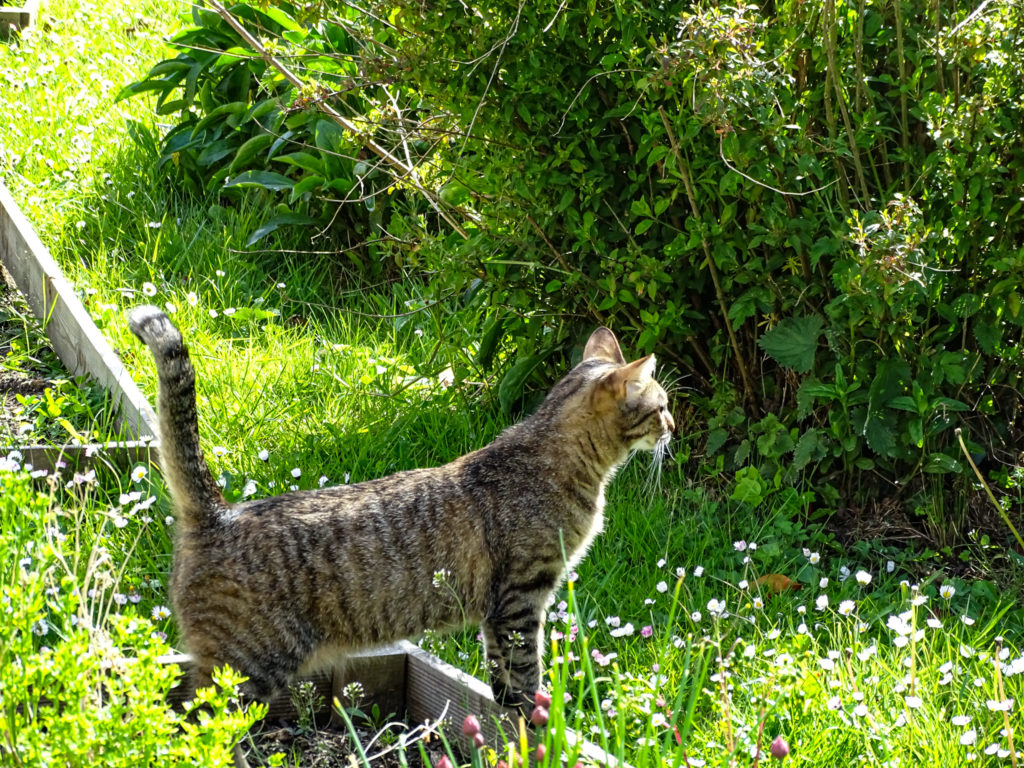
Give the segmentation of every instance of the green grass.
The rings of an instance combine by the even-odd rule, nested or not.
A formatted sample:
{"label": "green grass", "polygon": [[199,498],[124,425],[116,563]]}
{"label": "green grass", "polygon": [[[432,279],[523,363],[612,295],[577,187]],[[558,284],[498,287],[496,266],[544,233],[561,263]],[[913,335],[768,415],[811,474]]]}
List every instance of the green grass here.
{"label": "green grass", "polygon": [[[796,765],[1009,765],[1007,724],[1020,742],[1022,613],[1009,591],[985,580],[959,578],[938,559],[864,542],[846,550],[828,533],[799,489],[769,489],[755,507],[729,499],[706,478],[712,473],[683,461],[669,462],[655,484],[642,455],[623,471],[609,491],[606,528],[551,611],[549,629],[562,635],[552,653],[555,702],[570,694],[569,707],[553,706],[552,723],[566,722],[635,765],[750,765],[769,762],[766,745],[782,733]],[[190,345],[199,379],[200,426],[204,448],[230,499],[371,478],[410,467],[436,465],[488,442],[507,423],[489,395],[495,375],[474,365],[477,311],[453,298],[437,303],[415,279],[364,287],[342,265],[301,242],[281,243],[282,250],[250,253],[243,243],[269,212],[258,194],[223,205],[185,197],[163,183],[147,149],[157,128],[144,99],[113,103],[113,94],[162,55],[161,35],[174,28],[177,8],[145,3],[126,14],[121,3],[94,5],[69,0],[45,5],[48,20],[27,40],[0,45],[0,100],[14,106],[0,148],[0,171],[138,382],[152,399],[156,390],[150,356],[126,330],[125,313],[141,302],[170,306]],[[101,472],[95,477],[64,478],[49,489],[51,515],[18,539],[4,539],[3,563],[19,563],[29,547],[54,547],[70,565],[65,588],[87,595],[85,614],[99,628],[119,614],[147,621],[168,601],[164,586],[169,565],[168,504],[157,472]],[[473,631],[426,641],[449,660],[483,676],[479,644]],[[70,633],[43,592],[24,632],[46,615],[53,631],[36,636],[35,647],[61,644]],[[999,563],[1010,586],[1023,580],[1016,559],[979,548],[973,555]],[[758,579],[781,574],[801,588],[775,592]],[[175,639],[173,621],[158,611],[153,628]],[[988,703],[1015,699],[1006,717]],[[16,583],[21,567],[9,567],[4,584]],[[450,367],[456,382],[446,387],[438,379]],[[992,655],[1005,653],[999,673]],[[558,750],[550,728],[549,755]]]}

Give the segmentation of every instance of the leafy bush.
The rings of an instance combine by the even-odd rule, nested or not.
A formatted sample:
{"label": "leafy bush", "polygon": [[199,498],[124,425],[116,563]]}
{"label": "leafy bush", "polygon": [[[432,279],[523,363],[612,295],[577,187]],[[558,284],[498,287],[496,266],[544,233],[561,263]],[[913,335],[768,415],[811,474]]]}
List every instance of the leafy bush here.
{"label": "leafy bush", "polygon": [[[834,503],[923,488],[931,477],[966,473],[949,428],[964,419],[976,453],[996,462],[1011,457],[1018,428],[1022,255],[1022,14],[1016,5],[962,10],[919,0],[857,4],[774,2],[762,8],[701,3],[519,3],[491,0],[485,4],[378,2],[361,11],[324,9],[304,20],[290,5],[271,11],[240,4],[231,13],[270,41],[249,47],[213,12],[195,11],[196,26],[176,41],[189,49],[128,90],[160,89],[163,111],[185,110],[164,143],[163,157],[229,186],[257,185],[278,192],[281,212],[268,229],[303,215],[366,245],[369,260],[427,272],[440,296],[463,290],[487,298],[491,322],[476,361],[486,371],[502,349],[513,351],[499,390],[503,405],[513,409],[549,360],[596,322],[610,325],[640,351],[656,351],[684,375],[714,468],[763,478],[771,487],[808,478]],[[388,206],[336,205],[329,190],[354,197],[366,148],[402,156],[406,174],[376,161],[372,190],[401,189]],[[318,138],[332,108],[365,128]],[[268,63],[267,52],[303,69],[297,85]]]}
{"label": "leafy bush", "polygon": [[220,681],[224,688],[203,690],[181,713],[170,708],[165,697],[181,675],[176,666],[158,662],[170,650],[148,618],[125,614],[106,614],[100,600],[90,600],[75,570],[76,556],[88,557],[91,577],[102,571],[103,552],[83,555],[74,540],[74,528],[46,497],[33,490],[28,474],[0,467],[0,634],[0,761],[5,765],[129,766],[150,765],[231,765],[231,746],[261,712],[259,707],[240,712],[232,692],[239,680],[225,672]]}

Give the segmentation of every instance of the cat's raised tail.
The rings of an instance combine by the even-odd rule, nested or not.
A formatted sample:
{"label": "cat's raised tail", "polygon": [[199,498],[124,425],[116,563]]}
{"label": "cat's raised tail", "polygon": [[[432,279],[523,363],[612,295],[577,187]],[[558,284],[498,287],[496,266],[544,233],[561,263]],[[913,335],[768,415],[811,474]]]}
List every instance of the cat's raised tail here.
{"label": "cat's raised tail", "polygon": [[158,411],[160,434],[159,454],[161,467],[172,497],[180,526],[200,526],[214,522],[228,507],[203,456],[199,441],[194,372],[187,347],[180,333],[163,311],[154,306],[143,305],[136,308],[129,315],[129,329],[149,348],[155,360],[158,374]]}

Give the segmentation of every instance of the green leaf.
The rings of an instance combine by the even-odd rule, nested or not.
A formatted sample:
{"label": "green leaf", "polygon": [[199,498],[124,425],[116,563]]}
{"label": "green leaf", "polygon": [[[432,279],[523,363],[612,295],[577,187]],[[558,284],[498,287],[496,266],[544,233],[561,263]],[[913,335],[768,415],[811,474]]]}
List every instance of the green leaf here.
{"label": "green leaf", "polygon": [[739,502],[757,506],[764,498],[765,485],[756,467],[746,467],[736,471],[736,484],[730,498]]}
{"label": "green leaf", "polygon": [[319,175],[325,175],[324,161],[321,158],[307,152],[300,151],[288,154],[278,155],[274,160],[298,167]]}
{"label": "green leaf", "polygon": [[974,293],[965,293],[955,299],[952,303],[953,309],[957,315],[962,318],[969,318],[978,312],[983,305],[984,299],[980,296]]}
{"label": "green leaf", "polygon": [[818,341],[823,325],[822,319],[817,316],[783,318],[776,327],[762,335],[758,341],[759,346],[771,357],[782,365],[792,368],[799,373],[807,373],[812,370]]}
{"label": "green leaf", "polygon": [[257,242],[278,229],[283,226],[304,225],[315,224],[315,220],[305,215],[292,213],[284,213],[274,217],[255,230],[249,238],[246,245],[251,246]]}
{"label": "green leaf", "polygon": [[254,58],[253,52],[245,48],[234,46],[225,50],[215,61],[214,66],[218,68],[252,58]]}
{"label": "green leaf", "polygon": [[321,188],[326,181],[325,177],[315,174],[302,178],[293,188],[289,200],[289,205],[293,203],[307,193]]}
{"label": "green leaf", "polygon": [[317,120],[314,130],[314,141],[317,148],[330,152],[338,152],[346,143],[345,135],[343,129],[332,120],[324,119]]}
{"label": "green leaf", "polygon": [[228,182],[224,187],[257,187],[272,190],[279,190],[290,189],[294,186],[295,181],[281,174],[268,171],[251,170],[242,173]]}
{"label": "green leaf", "polygon": [[633,201],[630,209],[633,214],[639,216],[644,216],[648,217],[652,216],[652,212],[646,199],[640,198]]}
{"label": "green leaf", "polygon": [[505,374],[502,378],[498,388],[499,401],[503,411],[507,413],[511,413],[516,402],[522,397],[525,383],[529,376],[544,359],[544,355],[534,354],[519,359]]}
{"label": "green leaf", "polygon": [[819,460],[825,457],[826,449],[818,429],[812,427],[803,433],[798,440],[793,452],[793,468],[800,472],[813,460]]}
{"label": "green leaf", "polygon": [[929,456],[923,468],[924,472],[932,474],[940,474],[959,473],[963,470],[959,461],[945,454],[939,453],[934,453]]}
{"label": "green leaf", "polygon": [[960,412],[970,411],[971,407],[967,404],[955,399],[946,397],[937,397],[932,404],[933,409],[938,409],[942,408],[953,411]]}
{"label": "green leaf", "polygon": [[236,151],[236,140],[233,138],[223,139],[207,144],[197,157],[196,162],[203,167],[207,167],[212,165],[227,156]]}
{"label": "green leaf", "polygon": [[896,397],[889,401],[888,405],[891,408],[917,414],[919,411],[916,401],[912,397],[905,395]]}
{"label": "green leaf", "polygon": [[891,456],[895,453],[896,443],[893,431],[889,425],[881,419],[874,415],[869,415],[864,424],[863,434],[870,449],[880,456]]}
{"label": "green leaf", "polygon": [[485,371],[489,371],[492,367],[493,359],[503,335],[505,320],[504,316],[500,316],[493,319],[483,334],[476,357],[476,361]]}
{"label": "green leaf", "polygon": [[973,326],[974,336],[983,352],[988,355],[995,354],[996,346],[1000,343],[1002,336],[1002,327],[1000,323],[996,322],[991,323],[981,322],[975,322]]}
{"label": "green leaf", "polygon": [[284,11],[269,3],[260,6],[260,12],[277,23],[286,30],[300,30],[301,26]]}
{"label": "green leaf", "polygon": [[800,385],[796,392],[797,418],[801,421],[812,413],[816,399],[820,397],[827,400],[835,399],[835,389],[829,385],[825,385],[812,378],[806,378]]}
{"label": "green leaf", "polygon": [[714,455],[724,445],[728,437],[728,431],[722,428],[718,428],[710,431],[708,437],[705,450],[708,455]]}
{"label": "green leaf", "polygon": [[244,168],[252,162],[259,153],[267,149],[274,140],[274,135],[267,133],[262,133],[248,139],[238,150],[229,167],[229,173],[233,174]]}

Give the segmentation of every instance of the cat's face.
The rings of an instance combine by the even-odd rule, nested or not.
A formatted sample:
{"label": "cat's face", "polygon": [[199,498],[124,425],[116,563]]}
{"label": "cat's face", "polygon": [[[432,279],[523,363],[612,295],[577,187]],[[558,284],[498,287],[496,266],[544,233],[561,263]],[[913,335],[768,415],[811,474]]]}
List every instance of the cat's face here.
{"label": "cat's face", "polygon": [[656,358],[651,355],[627,364],[612,331],[600,327],[590,338],[584,352],[584,362],[593,360],[609,364],[597,370],[598,380],[592,394],[595,409],[611,420],[622,441],[629,450],[655,450],[667,444],[676,425],[667,407],[668,399],[665,390],[655,379]]}

